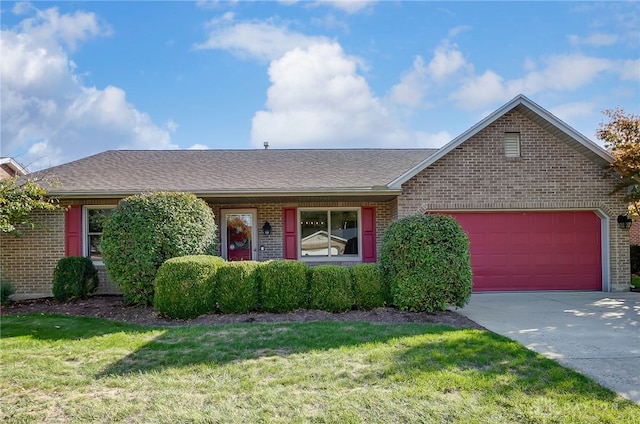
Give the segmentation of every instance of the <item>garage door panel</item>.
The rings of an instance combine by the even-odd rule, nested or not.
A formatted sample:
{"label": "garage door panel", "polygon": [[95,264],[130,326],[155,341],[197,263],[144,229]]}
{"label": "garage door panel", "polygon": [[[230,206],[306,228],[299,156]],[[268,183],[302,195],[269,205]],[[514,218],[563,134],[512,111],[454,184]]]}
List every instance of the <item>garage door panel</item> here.
{"label": "garage door panel", "polygon": [[496,212],[450,213],[458,220],[469,236],[475,291],[492,290],[602,290],[601,239],[601,220],[595,213],[588,211],[564,211],[560,212]]}

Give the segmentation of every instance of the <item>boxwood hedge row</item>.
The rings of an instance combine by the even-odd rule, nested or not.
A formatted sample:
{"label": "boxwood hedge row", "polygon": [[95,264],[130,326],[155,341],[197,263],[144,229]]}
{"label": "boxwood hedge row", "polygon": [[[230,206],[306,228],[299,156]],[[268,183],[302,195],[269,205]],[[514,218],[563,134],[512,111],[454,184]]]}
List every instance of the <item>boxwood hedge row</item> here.
{"label": "boxwood hedge row", "polygon": [[333,265],[321,265],[309,268],[305,262],[288,260],[226,262],[218,257],[203,255],[194,255],[169,259],[159,268],[154,285],[154,307],[161,314],[173,318],[186,319],[209,313],[245,313],[256,311],[283,313],[305,308],[325,310],[332,312],[343,312],[354,308],[367,310],[388,305],[388,287],[383,279],[381,268],[376,264],[365,264],[348,267]]}

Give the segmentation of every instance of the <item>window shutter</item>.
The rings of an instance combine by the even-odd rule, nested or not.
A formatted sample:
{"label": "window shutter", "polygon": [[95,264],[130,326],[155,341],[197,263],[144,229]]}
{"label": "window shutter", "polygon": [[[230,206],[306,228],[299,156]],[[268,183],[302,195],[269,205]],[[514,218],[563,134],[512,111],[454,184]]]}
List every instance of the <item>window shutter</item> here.
{"label": "window shutter", "polygon": [[284,259],[290,259],[294,260],[298,259],[298,243],[297,236],[298,230],[297,208],[283,208],[284,217],[283,215],[284,255]]}
{"label": "window shutter", "polygon": [[65,211],[65,256],[82,256],[82,209],[81,205],[72,205]]}
{"label": "window shutter", "polygon": [[362,262],[377,262],[376,239],[376,232],[375,211],[375,207],[362,207],[361,210],[362,232]]}
{"label": "window shutter", "polygon": [[505,156],[511,158],[520,157],[520,133],[505,133]]}

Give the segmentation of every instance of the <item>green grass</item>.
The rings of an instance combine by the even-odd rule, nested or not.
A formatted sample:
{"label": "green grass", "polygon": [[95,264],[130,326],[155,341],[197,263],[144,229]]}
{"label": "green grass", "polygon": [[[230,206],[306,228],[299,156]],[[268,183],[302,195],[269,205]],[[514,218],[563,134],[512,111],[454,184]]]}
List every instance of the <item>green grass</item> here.
{"label": "green grass", "polygon": [[640,276],[634,275],[632,275],[631,278],[631,285],[635,287],[640,288]]}
{"label": "green grass", "polygon": [[2,316],[0,347],[0,369],[1,421],[8,423],[48,422],[237,423],[283,422],[352,423],[434,422],[439,423],[620,423],[639,422],[640,407],[620,397],[583,376],[491,332],[455,329],[424,324],[384,325],[330,322],[157,328],[137,326],[98,319],[48,315]]}

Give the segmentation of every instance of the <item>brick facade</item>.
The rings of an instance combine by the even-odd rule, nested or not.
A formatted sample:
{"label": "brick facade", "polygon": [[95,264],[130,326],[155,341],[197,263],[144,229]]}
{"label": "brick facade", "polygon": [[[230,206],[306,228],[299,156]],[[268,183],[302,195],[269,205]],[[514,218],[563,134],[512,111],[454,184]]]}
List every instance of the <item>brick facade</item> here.
{"label": "brick facade", "polygon": [[[435,210],[457,211],[462,210],[567,210],[574,209],[593,210],[609,218],[610,277],[612,291],[628,290],[629,266],[629,232],[618,228],[616,218],[618,214],[626,213],[626,207],[620,196],[609,196],[614,184],[612,180],[604,178],[602,168],[516,111],[512,110],[405,183],[402,194],[398,199],[398,217]],[[506,158],[504,151],[504,132],[519,132],[521,139],[521,158]]]}
{"label": "brick facade", "polygon": [[36,225],[36,229],[27,231],[19,237],[13,235],[0,232],[0,271],[2,275],[2,281],[8,281],[12,283],[18,295],[25,294],[48,296],[52,296],[52,275],[59,259],[64,257],[64,211],[50,212],[39,211],[32,214],[33,221]]}
{"label": "brick facade", "polygon": [[[220,226],[222,209],[257,209],[258,243],[258,261],[264,261],[274,259],[281,259],[283,255],[283,209],[289,207],[303,208],[308,207],[355,207],[372,206],[376,208],[376,245],[378,250],[385,230],[391,221],[393,202],[288,202],[284,201],[280,203],[263,203],[246,205],[240,204],[215,204],[211,205],[216,217],[216,221]],[[272,228],[270,235],[266,236],[262,233],[262,227],[265,221],[269,222]],[[264,246],[264,251],[260,250],[260,246]]]}

